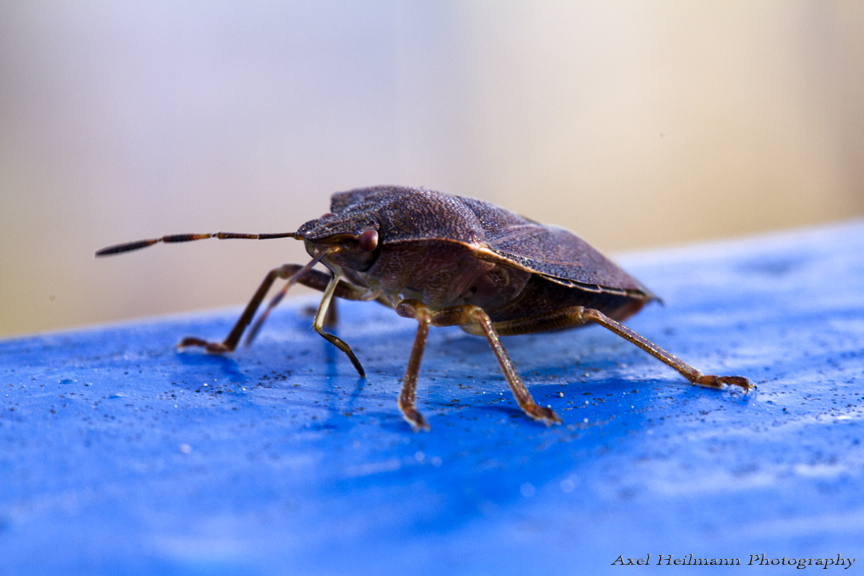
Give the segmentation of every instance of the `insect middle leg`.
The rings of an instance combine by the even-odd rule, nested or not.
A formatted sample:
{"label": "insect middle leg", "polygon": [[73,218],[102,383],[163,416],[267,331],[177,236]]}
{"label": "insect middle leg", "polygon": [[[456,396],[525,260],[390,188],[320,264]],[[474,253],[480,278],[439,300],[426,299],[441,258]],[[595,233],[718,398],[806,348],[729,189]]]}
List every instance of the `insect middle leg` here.
{"label": "insect middle leg", "polygon": [[404,300],[396,308],[397,313],[403,316],[417,319],[420,323],[400,396],[400,407],[405,418],[416,429],[429,429],[428,425],[416,409],[414,405],[417,378],[424,349],[429,325],[444,326],[477,324],[486,337],[496,356],[513,394],[519,405],[527,415],[546,424],[561,423],[560,419],[551,408],[543,407],[536,404],[515,369],[500,340],[497,332],[487,314],[482,308],[471,305],[462,305],[433,312],[424,304],[416,300]]}
{"label": "insect middle leg", "polygon": [[632,330],[610,318],[598,310],[575,306],[544,315],[496,323],[495,325],[501,334],[521,334],[569,327],[593,322],[606,328],[647,352],[656,358],[674,369],[694,384],[715,388],[722,388],[723,384],[736,385],[747,391],[754,387],[747,378],[736,376],[726,376],[704,375],[701,372]]}
{"label": "insect middle leg", "polygon": [[396,311],[402,316],[414,318],[418,321],[418,328],[414,343],[401,390],[398,403],[404,418],[413,428],[415,432],[421,429],[429,431],[430,427],[420,412],[416,410],[416,384],[424,350],[432,317],[432,313],[424,303],[414,300],[404,300],[397,306]]}

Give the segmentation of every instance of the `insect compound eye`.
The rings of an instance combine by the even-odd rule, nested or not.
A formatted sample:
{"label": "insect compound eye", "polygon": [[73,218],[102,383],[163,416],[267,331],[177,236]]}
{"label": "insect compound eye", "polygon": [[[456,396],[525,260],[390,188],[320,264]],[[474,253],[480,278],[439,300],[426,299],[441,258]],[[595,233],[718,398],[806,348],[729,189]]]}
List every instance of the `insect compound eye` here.
{"label": "insect compound eye", "polygon": [[330,212],[326,213],[325,213],[318,219],[324,219],[330,217],[335,216],[335,214]]}
{"label": "insect compound eye", "polygon": [[374,251],[377,247],[379,239],[379,236],[377,231],[373,229],[362,231],[359,238],[359,245],[362,250],[369,252]]}

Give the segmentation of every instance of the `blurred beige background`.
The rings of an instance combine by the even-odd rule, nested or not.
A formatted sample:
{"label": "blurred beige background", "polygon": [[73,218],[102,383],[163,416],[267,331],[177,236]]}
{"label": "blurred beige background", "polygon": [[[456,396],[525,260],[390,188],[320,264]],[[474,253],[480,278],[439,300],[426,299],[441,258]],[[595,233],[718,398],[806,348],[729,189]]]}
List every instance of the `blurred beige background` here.
{"label": "blurred beige background", "polygon": [[327,210],[330,192],[381,183],[416,185],[489,200],[536,219],[568,227],[604,251],[636,250],[861,217],[864,205],[864,1],[562,2],[427,1],[423,2],[58,2],[3,0],[0,13],[0,336],[171,312],[245,303],[269,268],[287,261],[306,262],[301,244],[292,240],[215,242],[165,246],[97,261],[92,253],[102,246],[170,233],[226,231],[259,232],[290,231]]}

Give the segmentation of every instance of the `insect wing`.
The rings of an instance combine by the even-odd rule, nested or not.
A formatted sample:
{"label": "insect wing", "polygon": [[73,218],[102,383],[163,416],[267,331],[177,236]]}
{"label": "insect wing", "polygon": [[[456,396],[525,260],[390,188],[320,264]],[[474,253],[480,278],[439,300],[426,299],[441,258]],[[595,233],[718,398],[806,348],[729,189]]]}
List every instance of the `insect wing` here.
{"label": "insect wing", "polygon": [[636,280],[586,242],[567,230],[556,226],[543,225],[491,204],[470,198],[462,198],[464,202],[476,213],[484,229],[486,242],[495,254],[518,265],[525,269],[562,284],[606,292],[640,293],[644,297],[651,297],[651,293]]}

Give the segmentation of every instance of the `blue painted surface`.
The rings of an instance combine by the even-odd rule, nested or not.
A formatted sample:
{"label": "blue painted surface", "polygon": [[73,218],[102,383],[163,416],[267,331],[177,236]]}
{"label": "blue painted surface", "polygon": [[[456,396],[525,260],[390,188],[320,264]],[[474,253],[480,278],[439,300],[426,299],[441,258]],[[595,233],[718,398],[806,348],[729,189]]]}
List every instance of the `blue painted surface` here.
{"label": "blue painted surface", "polygon": [[375,304],[342,303],[339,335],[353,346],[370,377],[359,381],[348,360],[311,331],[306,299],[277,311],[254,345],[227,358],[175,351],[173,347],[186,334],[221,340],[239,313],[233,310],[0,341],[0,567],[3,574],[326,574],[611,573],[616,556],[737,557],[746,565],[753,553],[772,558],[860,558],[851,570],[860,570],[864,535],[864,221],[823,229],[642,255],[624,261],[625,267],[664,298],[666,306],[650,306],[627,324],[704,371],[747,375],[759,385],[755,394],[697,389],[648,355],[600,328],[507,338],[503,342],[538,402],[551,405],[566,423],[550,429],[529,420],[518,410],[486,342],[455,329],[432,329],[419,384],[419,405],[431,423],[432,433],[413,433],[397,412],[396,399],[414,335],[415,324]]}

